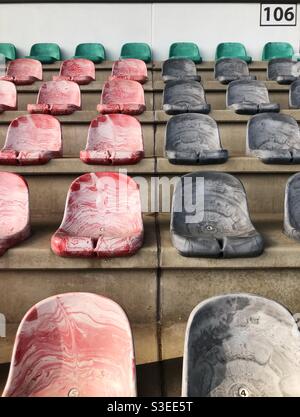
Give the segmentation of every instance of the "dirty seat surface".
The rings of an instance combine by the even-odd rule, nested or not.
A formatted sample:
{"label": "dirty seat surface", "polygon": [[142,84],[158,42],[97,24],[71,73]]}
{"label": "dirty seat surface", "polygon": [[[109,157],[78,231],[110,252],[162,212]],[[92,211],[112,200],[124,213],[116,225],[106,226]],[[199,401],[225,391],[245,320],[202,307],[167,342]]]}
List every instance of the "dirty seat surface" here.
{"label": "dirty seat surface", "polygon": [[8,129],[5,144],[0,153],[0,164],[11,165],[33,165],[46,163],[51,159],[61,157],[62,153],[61,130],[59,121],[53,116],[41,114],[33,114],[18,117],[12,121]]}
{"label": "dirty seat surface", "polygon": [[81,58],[90,60],[95,63],[100,63],[106,59],[106,55],[104,46],[102,44],[98,43],[82,43],[77,45],[74,58]]}
{"label": "dirty seat surface", "polygon": [[300,173],[297,173],[291,176],[286,185],[285,192],[284,217],[284,231],[286,235],[293,239],[300,241]]}
{"label": "dirty seat surface", "polygon": [[235,58],[240,59],[248,63],[251,63],[252,59],[251,57],[247,55],[246,49],[244,45],[240,43],[234,42],[226,42],[224,43],[220,43],[217,47],[216,51],[215,58],[216,61],[220,59],[227,58]]}
{"label": "dirty seat surface", "polygon": [[85,163],[96,164],[114,165],[121,164],[132,164],[136,163],[144,157],[144,150],[142,132],[141,126],[138,120],[132,116],[121,114],[111,114],[109,115],[101,115],[92,120],[89,128],[86,149],[80,152],[80,157]]}
{"label": "dirty seat surface", "polygon": [[1,214],[0,219],[0,255],[3,255],[4,252],[11,247],[27,238],[30,234],[29,211],[29,205],[28,186],[24,179],[20,176],[12,173],[0,172],[0,210]]}
{"label": "dirty seat surface", "polygon": [[1,113],[6,110],[15,110],[17,107],[17,93],[15,85],[11,82],[10,81],[0,80],[0,113]]}
{"label": "dirty seat surface", "polygon": [[164,62],[162,68],[162,77],[164,82],[180,80],[190,80],[201,81],[201,77],[197,73],[196,65],[192,60],[188,59],[178,59],[172,58],[174,59],[169,59]]}
{"label": "dirty seat surface", "polygon": [[80,85],[90,84],[89,83],[95,80],[95,66],[93,62],[89,60],[80,58],[72,59],[63,61],[60,68],[60,72],[58,76],[53,76],[54,81],[62,80],[66,80],[73,81]]}
{"label": "dirty seat surface", "polygon": [[135,81],[142,83],[146,82],[148,78],[147,73],[147,67],[144,61],[137,59],[131,59],[127,58],[129,59],[124,59],[116,61],[113,65],[112,70],[111,76],[110,76],[109,80],[120,79],[130,80]]}
{"label": "dirty seat surface", "polygon": [[30,55],[25,58],[30,58],[35,59],[39,61],[44,64],[51,64],[57,61],[61,61],[61,53],[60,48],[57,44],[53,43],[38,43],[31,46]]}
{"label": "dirty seat surface", "polygon": [[292,58],[294,54],[294,50],[291,44],[290,44],[286,42],[269,42],[264,45],[262,56],[262,60],[269,60],[277,58]]}
{"label": "dirty seat surface", "polygon": [[197,44],[190,42],[178,42],[171,44],[169,51],[169,58],[178,58],[189,59],[195,62],[196,63],[200,63],[202,62],[202,58],[198,47]]}
{"label": "dirty seat surface", "polygon": [[144,61],[145,63],[149,63],[152,59],[152,54],[151,49],[149,45],[145,43],[126,43],[122,46],[120,56],[121,59],[126,59],[130,58],[137,59]]}
{"label": "dirty seat surface", "polygon": [[299,109],[300,107],[300,79],[296,79],[298,80],[293,81],[289,88],[289,107],[292,108]]}
{"label": "dirty seat surface", "polygon": [[240,79],[253,80],[257,78],[254,76],[250,76],[248,66],[244,60],[235,58],[223,58],[216,61],[215,66],[215,79],[223,84],[227,84],[232,81]]}
{"label": "dirty seat surface", "polygon": [[178,81],[170,81],[165,84],[163,96],[163,109],[166,113],[171,115],[183,113],[204,113],[206,114],[210,112],[210,105],[206,103],[205,93],[203,87],[199,82],[195,81],[189,81],[182,80]]}
{"label": "dirty seat surface", "polygon": [[39,61],[27,58],[21,58],[9,62],[7,68],[6,75],[0,78],[5,80],[10,81],[17,85],[28,85],[32,84],[36,81],[41,81],[43,77],[42,65]]}
{"label": "dirty seat surface", "polygon": [[25,315],[17,332],[9,374],[8,380],[3,393],[4,397],[108,397],[136,396],[135,363],[131,329],[127,318],[121,307],[110,299],[94,294],[77,292],[58,295],[45,299],[32,307]]}
{"label": "dirty seat surface", "polygon": [[279,58],[277,59],[273,59],[268,62],[267,77],[269,80],[276,81],[280,84],[290,84],[298,78],[300,77],[300,62],[290,59],[286,58]]}
{"label": "dirty seat surface", "polygon": [[270,299],[250,294],[239,293],[237,294],[228,294],[210,298],[197,305],[192,312],[189,318],[186,330],[183,365],[182,395],[196,397],[300,397],[300,336],[295,319],[285,307]]}
{"label": "dirty seat surface", "polygon": [[166,143],[165,150],[166,156],[171,163],[176,164],[199,164],[222,163],[226,161],[228,157],[228,152],[222,148],[220,141],[219,133],[217,125],[214,119],[207,115],[197,114],[181,114],[173,117],[168,121],[166,129]]}
{"label": "dirty seat surface", "polygon": [[245,191],[240,181],[231,174],[215,172],[199,172],[185,175],[177,184],[174,192],[171,217],[171,236],[173,244],[181,255],[191,257],[222,257],[226,258],[243,257],[251,257],[260,255],[263,250],[263,241],[261,235],[257,232],[252,224],[249,216]]}
{"label": "dirty seat surface", "polygon": [[101,172],[82,175],[71,184],[67,198],[64,216],[61,225],[52,238],[51,245],[54,252],[59,256],[92,257],[90,256],[108,257],[123,256],[135,253],[141,246],[143,242],[143,225],[139,189],[134,180],[124,174]]}

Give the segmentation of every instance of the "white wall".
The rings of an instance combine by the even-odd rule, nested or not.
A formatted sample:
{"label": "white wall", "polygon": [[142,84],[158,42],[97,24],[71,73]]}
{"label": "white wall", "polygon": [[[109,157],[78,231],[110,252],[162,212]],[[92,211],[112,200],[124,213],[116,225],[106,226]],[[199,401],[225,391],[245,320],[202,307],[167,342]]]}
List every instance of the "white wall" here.
{"label": "white wall", "polygon": [[[262,48],[267,41],[275,41],[282,40],[290,42],[299,52],[300,24],[295,27],[259,27],[259,4],[207,4],[178,3],[144,4],[95,4],[91,3],[71,4],[30,4],[0,4],[0,42],[13,42],[22,55],[28,54],[31,44],[38,42],[56,42],[61,45],[63,53],[65,57],[73,55],[76,44],[83,42],[102,42],[106,48],[109,60],[119,57],[120,47],[126,41],[145,41],[153,46],[154,59],[163,59],[167,57],[169,45],[174,41],[193,41],[197,43],[205,60],[213,59],[216,45],[222,41],[240,41],[245,44],[248,53],[256,59],[260,59]],[[300,8],[298,4],[298,18],[300,22]]]}

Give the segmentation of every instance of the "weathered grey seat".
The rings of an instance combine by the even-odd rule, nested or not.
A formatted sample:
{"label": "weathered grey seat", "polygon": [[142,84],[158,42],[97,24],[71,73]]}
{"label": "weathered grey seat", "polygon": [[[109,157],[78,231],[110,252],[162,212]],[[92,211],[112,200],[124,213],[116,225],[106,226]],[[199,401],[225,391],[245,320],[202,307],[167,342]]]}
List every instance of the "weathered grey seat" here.
{"label": "weathered grey seat", "polygon": [[247,128],[246,153],[260,158],[264,163],[291,164],[300,164],[300,134],[298,125],[295,119],[291,116],[280,113],[265,113],[253,116],[248,122]]}
{"label": "weathered grey seat", "polygon": [[216,60],[214,74],[216,80],[223,84],[227,84],[232,81],[240,79],[251,80],[255,80],[257,76],[250,76],[248,66],[244,60],[235,58],[224,58],[217,61]]}
{"label": "weathered grey seat", "polygon": [[289,89],[289,107],[292,108],[299,109],[300,107],[300,79],[296,79],[298,80],[293,81]]}
{"label": "weathered grey seat", "polygon": [[217,124],[214,119],[207,115],[193,113],[191,114],[182,114],[172,117],[167,124],[165,138],[165,154],[171,164],[203,164],[224,163],[228,158],[228,154],[227,150],[222,149]]}
{"label": "weathered grey seat", "polygon": [[272,81],[276,81],[280,84],[290,84],[298,78],[300,77],[300,62],[290,59],[286,58],[279,58],[268,61],[267,74],[267,78]]}
{"label": "weathered grey seat", "polygon": [[284,215],[284,231],[286,235],[293,239],[300,241],[300,172],[290,177],[286,185],[285,192]]}
{"label": "weathered grey seat", "polygon": [[239,114],[250,114],[248,115],[264,112],[279,112],[280,108],[279,104],[274,103],[270,103],[269,98],[268,91],[264,83],[260,81],[254,80],[250,81],[246,80],[237,80],[229,83],[226,96],[226,104],[228,108],[233,110]]}
{"label": "weathered grey seat", "polygon": [[255,295],[239,293],[217,296],[203,301],[195,307],[190,316],[187,324],[184,349],[182,387],[182,395],[194,397],[273,397],[300,396],[300,334],[295,320],[290,312],[283,306],[272,300]]}
{"label": "weathered grey seat", "polygon": [[187,59],[176,59],[172,58],[174,59],[169,59],[164,62],[162,68],[162,77],[164,82],[180,80],[191,80],[200,81],[201,77],[197,74],[197,70],[194,61]]}
{"label": "weathered grey seat", "polygon": [[198,172],[182,176],[175,188],[171,216],[171,235],[172,243],[181,255],[191,257],[222,257],[226,258],[243,257],[251,257],[260,255],[263,250],[263,240],[252,224],[249,216],[245,191],[240,181],[230,174],[217,172]]}
{"label": "weathered grey seat", "polygon": [[163,109],[166,113],[171,115],[183,113],[202,113],[206,114],[210,112],[210,105],[206,103],[205,94],[204,90],[202,86],[199,82],[195,81],[190,81],[181,80],[177,81],[171,81],[167,82],[164,89],[163,98]]}

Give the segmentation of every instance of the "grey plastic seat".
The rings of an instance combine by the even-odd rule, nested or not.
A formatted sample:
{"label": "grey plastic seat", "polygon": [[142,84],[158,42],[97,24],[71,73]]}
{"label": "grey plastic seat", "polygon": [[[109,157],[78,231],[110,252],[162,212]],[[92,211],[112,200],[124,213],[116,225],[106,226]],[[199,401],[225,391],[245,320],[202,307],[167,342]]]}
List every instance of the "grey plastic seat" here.
{"label": "grey plastic seat", "polygon": [[187,325],[185,339],[183,361],[182,396],[195,397],[300,397],[300,336],[296,321],[290,312],[282,305],[272,300],[252,294],[239,293],[216,296],[203,301],[195,307],[190,315]]}
{"label": "grey plastic seat", "polygon": [[163,64],[162,69],[162,77],[164,82],[180,80],[190,80],[201,81],[201,77],[197,74],[197,70],[194,61],[187,59],[177,59],[174,58],[166,60]]}
{"label": "grey plastic seat", "polygon": [[286,235],[293,239],[300,241],[300,173],[297,173],[290,177],[286,185],[285,192],[284,215],[284,231]]}
{"label": "grey plastic seat", "polygon": [[189,81],[181,80],[179,81],[171,81],[167,82],[164,89],[163,98],[163,110],[168,114],[172,115],[184,113],[202,113],[206,114],[210,112],[210,105],[206,103],[205,93],[203,87],[199,82],[195,81]]}
{"label": "grey plastic seat", "polygon": [[167,124],[165,138],[165,154],[171,164],[205,164],[224,163],[228,158],[228,154],[227,150],[222,149],[217,124],[214,119],[207,115],[191,113],[193,114],[182,114],[172,117]]}
{"label": "grey plastic seat", "polygon": [[291,116],[280,113],[265,113],[253,116],[248,122],[247,128],[246,153],[260,158],[264,163],[275,164],[300,164],[300,134],[298,125],[295,119]]}
{"label": "grey plastic seat", "polygon": [[182,176],[175,188],[173,198],[170,227],[172,243],[181,255],[189,257],[208,257],[221,258],[253,257],[260,255],[263,250],[263,240],[261,236],[255,229],[251,222],[249,215],[245,190],[239,180],[230,174],[219,172],[198,172]]}
{"label": "grey plastic seat", "polygon": [[264,83],[265,82],[255,80],[251,81],[245,80],[237,80],[229,83],[226,96],[226,104],[228,108],[234,110],[238,114],[248,114],[248,115],[265,112],[279,112],[280,108],[279,104],[274,103],[270,103],[269,98],[268,91]]}
{"label": "grey plastic seat", "polygon": [[293,61],[292,59],[284,58],[279,58],[277,59],[273,59],[268,61],[267,74],[267,78],[272,81],[276,81],[280,84],[290,84],[298,78],[300,77],[300,61]]}
{"label": "grey plastic seat", "polygon": [[298,80],[293,81],[289,89],[289,107],[292,108],[299,109],[300,107],[300,79],[296,79]]}
{"label": "grey plastic seat", "polygon": [[254,76],[250,76],[248,66],[244,60],[235,58],[224,58],[219,60],[215,64],[215,72],[214,72],[216,80],[223,84],[227,84],[232,81],[240,79],[250,80],[254,80],[257,78]]}

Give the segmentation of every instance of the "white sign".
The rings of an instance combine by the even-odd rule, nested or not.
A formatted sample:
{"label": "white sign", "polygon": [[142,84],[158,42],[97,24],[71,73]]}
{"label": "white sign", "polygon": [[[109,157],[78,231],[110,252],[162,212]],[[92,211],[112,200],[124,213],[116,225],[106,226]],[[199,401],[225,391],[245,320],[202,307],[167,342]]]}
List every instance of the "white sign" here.
{"label": "white sign", "polygon": [[271,4],[265,3],[267,4],[261,4],[260,15],[260,26],[296,26],[297,22],[297,8],[296,4]]}

